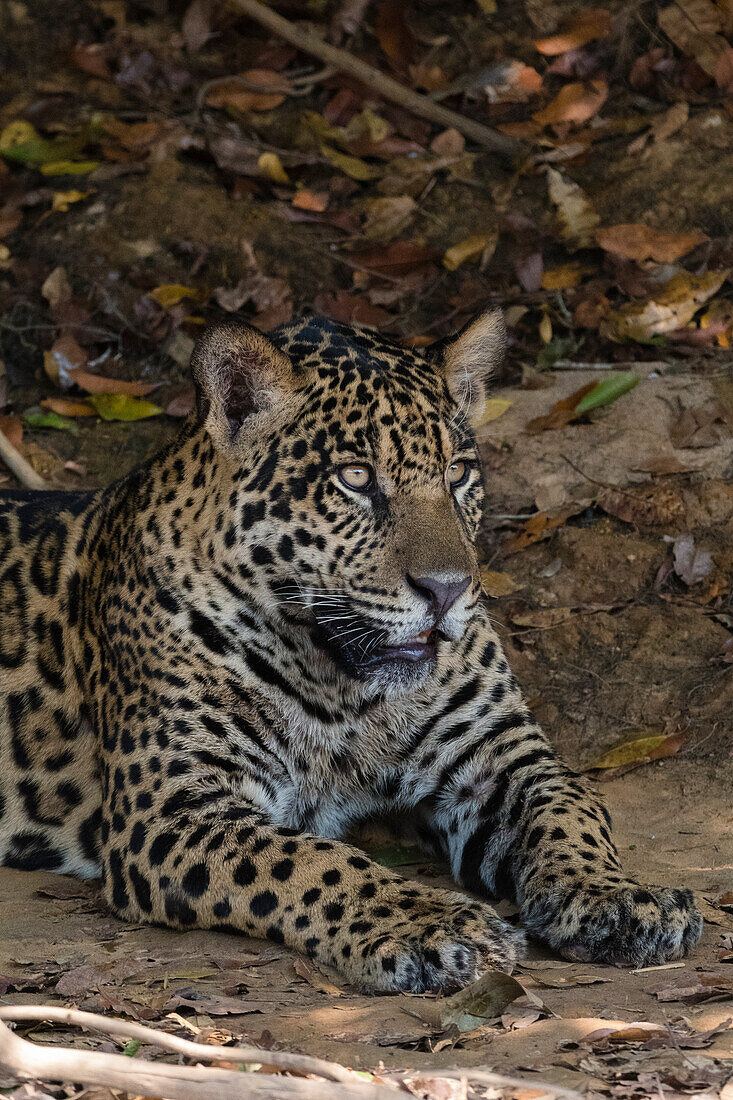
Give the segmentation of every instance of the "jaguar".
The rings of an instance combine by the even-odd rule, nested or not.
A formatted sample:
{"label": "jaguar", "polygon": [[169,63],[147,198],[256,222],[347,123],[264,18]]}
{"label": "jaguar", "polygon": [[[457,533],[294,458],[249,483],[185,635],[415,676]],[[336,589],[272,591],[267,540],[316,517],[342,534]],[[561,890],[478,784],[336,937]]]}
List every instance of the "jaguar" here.
{"label": "jaguar", "polygon": [[[297,948],[366,991],[415,991],[459,989],[490,968],[510,970],[524,945],[524,932],[498,915],[490,900],[513,899],[523,928],[569,959],[640,966],[683,956],[700,936],[701,921],[690,890],[641,886],[622,871],[606,811],[592,789],[562,762],[533,718],[509,669],[481,591],[477,547],[485,490],[474,434],[505,340],[502,313],[490,308],[455,335],[421,348],[407,348],[369,330],[307,316],[265,335],[243,322],[219,323],[203,334],[192,357],[197,406],[171,444],[109,487],[98,492],[8,491],[0,502],[0,865],[101,877],[106,901],[121,918],[186,928],[227,929]],[[450,865],[455,891],[407,881],[345,840],[355,822],[397,818]]]}

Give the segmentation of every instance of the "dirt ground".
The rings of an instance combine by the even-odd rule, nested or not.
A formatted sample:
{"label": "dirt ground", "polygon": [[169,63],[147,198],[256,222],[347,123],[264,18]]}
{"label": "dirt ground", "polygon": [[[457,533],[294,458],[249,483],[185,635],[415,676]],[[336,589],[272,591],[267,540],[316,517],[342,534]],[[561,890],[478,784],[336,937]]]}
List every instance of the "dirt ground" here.
{"label": "dirt ground", "polygon": [[[586,770],[619,743],[655,738],[591,774],[604,788],[626,865],[642,881],[695,888],[706,918],[704,939],[685,962],[640,973],[562,962],[536,946],[516,974],[527,994],[472,1031],[441,1023],[441,1002],[432,997],[364,997],[283,949],[224,935],[124,926],[103,911],[95,886],[48,874],[0,871],[0,1005],[68,1004],[162,1026],[179,1034],[222,1044],[244,1035],[266,1048],[299,1050],[366,1071],[481,1066],[602,1096],[730,1096],[733,1024],[733,386],[732,367],[733,122],[727,81],[654,5],[613,4],[607,36],[541,60],[533,43],[576,18],[577,4],[457,5],[407,5],[405,22],[384,2],[350,44],[357,53],[422,89],[465,73],[509,57],[538,76],[529,93],[498,76],[488,97],[474,88],[445,102],[530,142],[520,169],[452,138],[433,150],[438,131],[333,76],[270,109],[213,108],[207,82],[245,71],[298,74],[309,61],[218,5],[209,6],[203,45],[192,45],[186,4],[44,4],[3,5],[0,50],[0,137],[20,120],[52,143],[97,126],[68,156],[92,158],[93,170],[48,176],[37,163],[0,158],[0,429],[55,488],[102,487],[159,448],[176,430],[191,401],[187,361],[201,324],[237,311],[264,327],[310,309],[365,322],[411,344],[446,335],[490,302],[507,311],[510,350],[478,435],[489,490],[482,540],[485,588],[514,669],[539,719],[571,764]],[[593,208],[592,226],[644,226],[670,235],[699,234],[686,259],[619,255],[563,224],[563,207],[547,196],[553,164]],[[70,411],[96,390],[63,378],[78,367],[106,380],[151,382],[158,415],[125,422]],[[527,428],[559,402],[618,371],[631,372],[637,385],[611,403],[545,431]],[[572,78],[608,85],[601,115],[542,129],[533,116]],[[308,109],[341,128],[339,151],[367,163],[372,176],[349,175],[331,145],[303,144],[299,119]],[[122,1043],[36,1024],[22,1032],[39,1041],[118,1051]],[[662,325],[657,288],[674,280],[700,299],[692,313],[676,298],[680,320]],[[446,871],[386,845],[406,875],[440,881]],[[664,1024],[666,1035],[593,1036],[608,1022]],[[282,5],[290,18],[328,19],[343,5]],[[479,232],[485,244],[454,268],[446,250]],[[365,109],[390,125],[369,130],[347,140],[343,131]],[[73,424],[53,431],[35,416],[50,399]],[[652,326],[626,340],[618,319],[631,308]],[[263,150],[279,155],[286,179],[259,163]],[[0,1092],[20,1095],[18,1080],[0,1070]],[[720,51],[731,26],[705,26]],[[0,466],[0,492],[17,482]],[[224,141],[240,141],[235,168]]]}

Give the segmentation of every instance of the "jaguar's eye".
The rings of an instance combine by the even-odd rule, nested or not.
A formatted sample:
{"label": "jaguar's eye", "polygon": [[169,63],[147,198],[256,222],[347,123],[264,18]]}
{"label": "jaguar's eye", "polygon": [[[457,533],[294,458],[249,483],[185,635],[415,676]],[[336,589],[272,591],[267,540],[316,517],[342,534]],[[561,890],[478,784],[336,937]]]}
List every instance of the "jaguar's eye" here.
{"label": "jaguar's eye", "polygon": [[340,467],[338,472],[341,482],[348,488],[354,491],[361,492],[367,492],[373,486],[374,476],[372,469],[366,465],[353,464]]}
{"label": "jaguar's eye", "polygon": [[451,489],[455,489],[463,485],[467,482],[470,473],[471,465],[467,462],[458,460],[453,462],[447,467],[446,474],[446,480]]}

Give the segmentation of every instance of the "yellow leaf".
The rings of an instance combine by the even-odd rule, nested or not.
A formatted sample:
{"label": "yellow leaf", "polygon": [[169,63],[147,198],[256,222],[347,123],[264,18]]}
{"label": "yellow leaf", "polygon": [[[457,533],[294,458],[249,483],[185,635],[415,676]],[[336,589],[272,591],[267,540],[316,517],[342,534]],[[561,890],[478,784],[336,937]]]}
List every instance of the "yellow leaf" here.
{"label": "yellow leaf", "polygon": [[334,167],[338,168],[351,178],[361,181],[373,178],[379,174],[378,170],[357,157],[341,153],[323,142],[320,147],[322,153]]}
{"label": "yellow leaf", "polygon": [[495,14],[497,11],[497,4],[496,0],[477,0],[478,6],[484,14]]}
{"label": "yellow leaf", "polygon": [[88,400],[94,407],[102,418],[107,421],[133,421],[147,418],[158,415],[162,412],[161,408],[148,401],[122,394],[106,393],[98,393],[90,396]]}
{"label": "yellow leaf", "polygon": [[270,152],[265,152],[260,155],[258,159],[258,167],[266,176],[275,182],[286,184],[290,182],[289,178],[277,154]]}
{"label": "yellow leaf", "polygon": [[490,229],[482,233],[474,234],[452,246],[447,250],[443,258],[443,264],[445,268],[451,271],[455,270],[467,260],[479,258],[487,249],[496,247],[497,233],[495,229]]}
{"label": "yellow leaf", "polygon": [[5,127],[0,135],[0,152],[4,152],[16,145],[21,145],[39,139],[39,135],[33,126],[29,122],[21,120],[15,120]]}
{"label": "yellow leaf", "polygon": [[76,162],[68,160],[62,160],[45,163],[40,166],[40,170],[43,175],[50,176],[73,175],[82,175],[87,174],[95,170],[99,167],[99,161],[82,161]]}
{"label": "yellow leaf", "polygon": [[508,595],[517,590],[520,586],[509,573],[498,572],[482,568],[480,573],[482,586],[485,593],[492,598]]}
{"label": "yellow leaf", "polygon": [[579,284],[584,277],[595,273],[595,268],[576,262],[570,262],[553,268],[546,268],[543,273],[542,282],[542,288],[546,290],[562,290],[572,288]]}
{"label": "yellow leaf", "polygon": [[623,743],[610,750],[592,763],[586,770],[607,769],[621,767],[629,764],[650,761],[672,755],[678,751],[684,741],[684,735],[677,733],[667,735],[661,734],[647,735],[634,738]]}
{"label": "yellow leaf", "polygon": [[66,192],[59,191],[54,193],[52,204],[52,211],[66,212],[71,204],[77,203],[88,197],[91,192],[82,192],[78,190],[64,191]]}
{"label": "yellow leaf", "polygon": [[148,296],[164,308],[169,308],[179,303],[185,298],[196,299],[200,296],[200,292],[192,287],[180,284],[163,284],[149,292]]}
{"label": "yellow leaf", "polygon": [[501,417],[513,403],[510,399],[502,398],[490,398],[486,400],[483,414],[477,426],[489,423]]}
{"label": "yellow leaf", "polygon": [[539,325],[539,334],[543,344],[549,344],[552,339],[553,332],[551,319],[548,313],[544,313]]}

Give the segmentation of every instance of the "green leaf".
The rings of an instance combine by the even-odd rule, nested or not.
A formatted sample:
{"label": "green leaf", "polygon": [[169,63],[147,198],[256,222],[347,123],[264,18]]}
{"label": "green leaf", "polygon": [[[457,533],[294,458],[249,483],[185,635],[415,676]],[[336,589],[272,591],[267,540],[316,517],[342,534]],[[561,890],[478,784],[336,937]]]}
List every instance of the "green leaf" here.
{"label": "green leaf", "polygon": [[148,401],[121,394],[101,393],[89,396],[89,400],[102,418],[107,421],[136,421],[161,414],[162,409]]}
{"label": "green leaf", "polygon": [[141,1045],[141,1040],[133,1039],[126,1044],[123,1049],[123,1055],[130,1057],[134,1057],[140,1049]]}
{"label": "green leaf", "polygon": [[586,394],[575,408],[575,414],[582,415],[598,407],[609,405],[636,386],[640,379],[632,372],[619,372],[610,375],[597,383],[593,390]]}
{"label": "green leaf", "polygon": [[50,429],[66,431],[74,434],[78,434],[78,427],[73,421],[52,411],[44,411],[37,409],[29,409],[23,414],[23,418],[30,427],[38,429]]}

